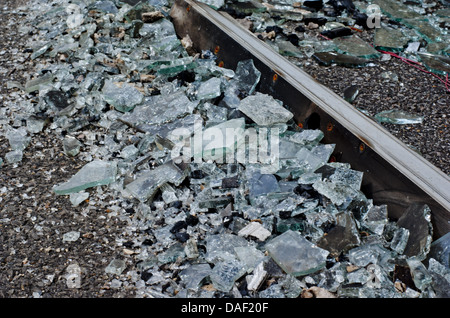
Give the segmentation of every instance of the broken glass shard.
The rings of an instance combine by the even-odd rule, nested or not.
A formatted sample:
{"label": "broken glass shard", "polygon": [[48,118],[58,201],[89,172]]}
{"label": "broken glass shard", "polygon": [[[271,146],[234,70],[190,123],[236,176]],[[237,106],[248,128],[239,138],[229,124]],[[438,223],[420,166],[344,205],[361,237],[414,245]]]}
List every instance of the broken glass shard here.
{"label": "broken glass shard", "polygon": [[349,67],[362,67],[366,65],[370,62],[370,59],[362,58],[334,52],[316,52],[313,56],[318,62],[324,65],[329,66],[335,63],[338,65]]}
{"label": "broken glass shard", "polygon": [[224,0],[200,0],[200,2],[202,2],[208,5],[213,8],[213,9],[218,10],[224,6],[225,2]]}
{"label": "broken glass shard", "polygon": [[[179,118],[192,113],[197,105],[198,104],[190,101],[183,90],[179,90],[165,95],[159,95],[146,97],[142,105],[133,109],[131,112],[124,114],[121,118],[122,121],[133,126],[137,126],[146,131],[157,133],[162,137],[160,130],[165,128],[157,125],[160,124],[173,121]],[[171,128],[172,130],[179,128],[184,121],[191,122],[185,118]],[[151,119],[151,126],[149,123],[149,119]]]}
{"label": "broken glass shard", "polygon": [[355,198],[359,195],[359,191],[345,184],[335,183],[329,180],[318,180],[313,184],[313,188],[321,194],[325,196],[331,200],[331,202],[337,206],[347,206]]}
{"label": "broken glass shard", "polygon": [[179,185],[184,180],[185,176],[184,172],[171,162],[158,166],[151,170],[146,170],[142,171],[137,175],[136,179],[127,185],[124,190],[124,193],[137,199],[142,202],[145,202],[153,197],[157,190],[165,183],[171,183],[175,185]]}
{"label": "broken glass shard", "polygon": [[205,279],[207,277],[211,274],[211,268],[209,264],[194,264],[181,271],[179,275],[180,279],[185,283],[186,288],[196,291],[201,287],[202,283]]}
{"label": "broken glass shard", "polygon": [[51,83],[53,82],[54,76],[49,72],[35,79],[26,82],[25,87],[25,91],[28,93],[41,90],[45,87],[51,87]]}
{"label": "broken glass shard", "polygon": [[407,4],[393,0],[375,0],[371,2],[377,5],[381,8],[382,12],[395,21],[400,22],[404,19],[423,19],[422,15],[408,8]]}
{"label": "broken glass shard", "polygon": [[242,246],[238,246],[240,247],[235,247],[234,250],[238,259],[245,264],[248,272],[249,273],[263,260],[265,256],[264,253],[253,246],[248,246],[246,247]]}
{"label": "broken glass shard", "polygon": [[107,185],[111,183],[115,180],[117,169],[117,164],[114,162],[109,162],[98,160],[94,160],[84,166],[73,176],[66,182],[53,188],[54,192],[59,195],[68,194],[76,192],[92,187],[102,185]]}
{"label": "broken glass shard", "polygon": [[385,266],[390,266],[389,262],[393,260],[395,253],[386,249],[378,243],[366,243],[366,244],[356,247],[350,250],[347,255],[349,260],[352,264],[357,266],[364,267],[370,264],[375,264]]}
{"label": "broken glass shard", "polygon": [[428,20],[421,18],[423,19],[408,18],[410,19],[403,19],[402,22],[403,24],[416,30],[428,43],[435,42],[440,42],[442,39],[442,34],[439,29],[435,28]]}
{"label": "broken glass shard", "polygon": [[190,57],[184,57],[186,58],[181,58],[174,60],[169,61],[169,63],[164,63],[157,67],[157,71],[159,74],[170,75],[175,75],[183,71],[194,69],[194,68],[199,64]]}
{"label": "broken glass shard", "polygon": [[7,163],[12,164],[18,163],[22,161],[23,155],[23,154],[22,150],[12,150],[14,151],[7,152],[5,155],[5,159]]}
{"label": "broken glass shard", "polygon": [[432,72],[446,76],[446,75],[450,74],[450,57],[442,55],[426,53],[424,52],[419,52],[417,53],[421,61],[428,70]]}
{"label": "broken glass shard", "polygon": [[329,251],[331,255],[338,257],[340,253],[348,251],[349,249],[359,245],[360,243],[359,232],[355,221],[351,212],[343,212],[336,215],[336,225],[317,242],[317,245],[322,248]]}
{"label": "broken glass shard", "polygon": [[433,258],[448,268],[450,268],[450,232],[449,232],[433,242],[430,247],[430,251],[428,255],[428,257]]}
{"label": "broken glass shard", "polygon": [[71,201],[72,206],[76,207],[84,201],[89,198],[89,194],[88,192],[80,191],[82,192],[75,193],[71,193],[69,197],[70,203]]}
{"label": "broken glass shard", "polygon": [[64,152],[66,155],[74,157],[75,156],[79,153],[81,145],[82,145],[80,141],[74,137],[70,136],[66,136],[63,141],[63,148]]}
{"label": "broken glass shard", "polygon": [[409,257],[414,256],[421,260],[424,260],[430,250],[430,245],[432,241],[433,229],[431,222],[431,209],[426,205],[414,204],[407,208],[407,209],[397,221],[398,226],[409,230],[410,233],[408,241],[403,254]]}
{"label": "broken glass shard", "polygon": [[[194,158],[202,158],[205,160],[215,160],[218,162],[230,162],[229,156],[234,158],[236,151],[245,140],[244,130],[245,128],[245,118],[236,118],[205,129],[202,135],[202,140],[197,140],[195,134],[193,138],[193,153]],[[200,145],[198,143],[202,141]]]}
{"label": "broken glass shard", "polygon": [[383,234],[385,227],[388,222],[388,214],[387,205],[382,205],[378,206],[372,206],[364,217],[362,221],[363,226],[372,232],[379,235]]}
{"label": "broken glass shard", "polygon": [[229,292],[233,288],[235,281],[245,274],[247,270],[245,264],[235,259],[236,260],[229,260],[220,262],[215,265],[210,275],[211,282],[216,289],[223,292]]}
{"label": "broken glass shard", "polygon": [[115,107],[119,111],[123,112],[127,112],[133,109],[136,105],[140,104],[143,100],[143,96],[141,92],[133,86],[127,83],[115,83],[109,80],[106,80],[102,90],[105,101]]}
{"label": "broken glass shard", "polygon": [[305,129],[300,132],[296,132],[293,134],[289,136],[288,140],[298,144],[311,147],[315,146],[323,139],[324,135],[324,134],[321,130],[317,129]]}
{"label": "broken glass shard", "polygon": [[108,265],[105,269],[105,272],[109,274],[118,275],[122,274],[126,267],[126,264],[124,260],[120,259],[113,259]]}
{"label": "broken glass shard", "polygon": [[210,263],[214,263],[238,258],[237,257],[235,249],[239,247],[247,247],[251,244],[243,237],[232,234],[222,233],[223,234],[212,235],[208,235],[206,239],[206,252],[205,259]]}
{"label": "broken glass shard", "polygon": [[250,202],[255,202],[257,197],[266,195],[270,193],[279,192],[280,190],[277,179],[274,175],[268,174],[262,174],[256,171],[251,177],[248,182],[249,182],[249,194]]}
{"label": "broken glass shard", "polygon": [[253,60],[249,59],[249,60],[240,61],[237,66],[234,77],[230,80],[227,87],[225,91],[223,100],[229,107],[236,108],[239,106],[240,100],[240,96],[247,96],[253,94],[259,81],[261,76],[261,72],[254,66]]}
{"label": "broken glass shard", "polygon": [[378,58],[382,54],[376,50],[365,41],[355,35],[351,35],[353,36],[339,37],[332,40],[336,45],[338,53],[351,55],[352,56],[368,59]]}
{"label": "broken glass shard", "polygon": [[34,116],[31,116],[26,120],[27,124],[27,130],[31,133],[38,133],[42,131],[46,122],[45,120],[39,119]]}
{"label": "broken glass shard", "polygon": [[31,54],[30,58],[33,60],[44,54],[48,50],[52,47],[52,42],[48,42],[42,46],[38,48]]}
{"label": "broken glass shard", "polygon": [[278,40],[277,42],[278,48],[278,52],[282,55],[287,56],[300,58],[304,57],[304,56],[301,50],[296,46],[289,41]]}
{"label": "broken glass shard", "polygon": [[197,99],[199,100],[203,100],[212,99],[217,97],[220,96],[221,92],[221,79],[216,77],[214,77],[202,83],[201,84],[198,89],[197,94]]}
{"label": "broken glass shard", "polygon": [[179,258],[184,258],[185,255],[184,248],[183,244],[179,243],[176,243],[171,245],[168,249],[163,252],[158,254],[157,258],[160,265],[170,263],[176,262]]}
{"label": "broken glass shard", "polygon": [[406,261],[410,269],[411,275],[413,279],[415,286],[422,291],[424,291],[432,282],[432,277],[428,271],[423,263],[418,259],[414,257],[410,258],[409,257]]}
{"label": "broken glass shard", "polygon": [[261,126],[268,126],[279,123],[285,123],[293,118],[293,114],[285,108],[270,95],[264,94],[257,92],[255,95],[249,96],[242,100],[239,105],[239,110],[249,117],[257,124]]}
{"label": "broken glass shard", "polygon": [[374,46],[376,49],[386,51],[398,53],[402,51],[408,42],[408,38],[404,35],[401,29],[398,29],[383,27],[379,28],[376,28],[375,32],[374,41]]}
{"label": "broken glass shard", "polygon": [[285,272],[294,276],[301,276],[316,272],[324,267],[329,252],[318,247],[303,237],[300,233],[289,230],[276,237],[267,243],[265,247],[271,257]]}
{"label": "broken glass shard", "polygon": [[400,227],[395,231],[392,239],[390,243],[390,248],[396,252],[401,255],[404,251],[408,241],[410,233],[407,229]]}
{"label": "broken glass shard", "polygon": [[31,141],[31,137],[28,136],[28,133],[25,127],[20,127],[16,129],[12,128],[11,128],[6,132],[5,136],[8,140],[11,148],[13,150],[18,150],[22,151],[29,145]]}
{"label": "broken glass shard", "polygon": [[422,123],[423,119],[423,116],[415,115],[399,109],[393,109],[391,110],[383,111],[376,114],[374,117],[377,121],[381,123],[400,124],[418,124]]}
{"label": "broken glass shard", "polygon": [[77,241],[80,236],[80,232],[78,231],[72,231],[64,234],[63,235],[62,241],[65,242],[72,242]]}

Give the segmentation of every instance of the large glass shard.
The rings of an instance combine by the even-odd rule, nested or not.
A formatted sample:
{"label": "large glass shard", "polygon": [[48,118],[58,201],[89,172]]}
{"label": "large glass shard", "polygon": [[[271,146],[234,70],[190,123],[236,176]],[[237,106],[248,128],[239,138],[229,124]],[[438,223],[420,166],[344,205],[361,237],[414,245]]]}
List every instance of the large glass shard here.
{"label": "large glass shard", "polygon": [[341,252],[345,252],[354,247],[360,244],[359,232],[355,221],[351,212],[342,212],[336,216],[336,225],[317,242],[317,245],[322,248],[329,251],[331,255],[337,257]]}
{"label": "large glass shard", "polygon": [[102,185],[107,185],[115,181],[117,170],[117,164],[114,162],[109,162],[98,160],[94,160],[84,166],[73,176],[66,182],[60,185],[54,187],[53,190],[55,193],[60,195],[74,193],[92,187]]}
{"label": "large glass shard", "polygon": [[223,100],[229,107],[236,108],[239,106],[240,100],[240,96],[244,97],[253,94],[259,81],[261,76],[261,72],[254,66],[253,60],[249,59],[249,60],[240,61],[236,68],[235,75],[229,82],[227,87],[225,91]]}
{"label": "large glass shard", "polygon": [[403,24],[416,30],[428,43],[435,42],[440,42],[442,39],[442,34],[439,29],[438,29],[431,25],[429,21],[424,19],[419,19],[412,18],[408,19],[403,19],[402,22]]}
{"label": "large glass shard", "polygon": [[141,171],[138,175],[136,179],[127,185],[124,190],[125,193],[137,199],[142,202],[145,202],[153,197],[157,190],[165,183],[171,183],[175,185],[179,185],[184,180],[185,176],[184,172],[172,163],[171,162],[158,166],[152,170]]}
{"label": "large glass shard", "polygon": [[293,118],[293,114],[285,108],[270,95],[264,94],[257,92],[255,95],[249,96],[242,100],[240,104],[238,109],[250,118],[257,124],[261,126],[268,126],[279,123],[285,123]]}
{"label": "large glass shard", "polygon": [[401,29],[396,29],[384,27],[375,29],[374,44],[374,48],[385,51],[395,52],[397,53],[403,51],[404,47],[408,44],[408,38],[404,35]]}
{"label": "large glass shard", "polygon": [[381,9],[388,17],[393,19],[399,22],[404,19],[423,19],[422,15],[408,8],[408,6],[398,1],[392,0],[375,0],[371,3],[378,5]]}
{"label": "large glass shard", "polygon": [[408,241],[403,254],[409,257],[414,256],[421,260],[424,260],[430,250],[430,246],[432,241],[433,229],[431,222],[431,209],[426,205],[413,204],[409,207],[397,221],[397,226],[407,229],[410,233]]}
{"label": "large glass shard", "polygon": [[[142,105],[140,105],[131,112],[124,114],[121,118],[121,120],[134,126],[137,126],[141,124],[148,124],[150,122],[153,126],[155,125],[173,121],[176,119],[192,113],[197,105],[196,103],[190,101],[183,90],[179,90],[170,94],[146,97]],[[172,129],[178,128],[177,126]]]}
{"label": "large glass shard", "polygon": [[438,74],[445,75],[446,75],[450,74],[450,57],[441,55],[425,53],[423,52],[419,52],[417,53],[424,66],[430,71]]}
{"label": "large glass shard", "polygon": [[294,276],[301,276],[316,272],[324,267],[329,252],[318,247],[303,237],[300,233],[289,230],[276,237],[267,243],[265,247],[271,257],[285,272]]}
{"label": "large glass shard", "polygon": [[245,140],[244,130],[245,128],[245,118],[239,118],[237,119],[233,119],[217,125],[208,128],[203,131],[202,145],[198,145],[196,137],[193,137],[193,148],[194,158],[201,157],[205,160],[215,160],[218,162],[225,162],[230,155],[233,159],[236,154],[237,149]]}
{"label": "large glass shard", "polygon": [[296,46],[289,41],[278,40],[276,43],[277,43],[278,48],[278,52],[282,55],[287,56],[300,58],[304,57],[304,56],[301,50]]}
{"label": "large glass shard", "polygon": [[210,275],[211,282],[216,289],[223,292],[228,292],[232,289],[235,282],[237,280],[246,273],[247,269],[244,263],[237,260],[226,260],[228,261],[223,261],[216,264],[215,265]]}
{"label": "large glass shard", "polygon": [[369,63],[370,59],[363,58],[335,52],[316,52],[313,56],[318,62],[324,65],[329,66],[335,63],[338,65],[349,67],[362,67]]}
{"label": "large glass shard", "polygon": [[355,35],[351,36],[343,37],[339,37],[332,40],[336,45],[338,53],[351,55],[352,56],[369,59],[381,57],[381,53],[376,50],[365,41]]}
{"label": "large glass shard", "polygon": [[377,121],[381,123],[400,124],[418,124],[422,123],[423,119],[423,116],[415,115],[402,110],[397,109],[393,109],[391,110],[383,111],[376,114],[374,117]]}
{"label": "large glass shard", "polygon": [[137,89],[133,86],[127,83],[115,83],[107,79],[103,88],[103,96],[106,102],[107,102],[113,106],[119,111],[123,112],[127,112],[133,109],[136,105],[140,104],[143,100],[143,94]]}

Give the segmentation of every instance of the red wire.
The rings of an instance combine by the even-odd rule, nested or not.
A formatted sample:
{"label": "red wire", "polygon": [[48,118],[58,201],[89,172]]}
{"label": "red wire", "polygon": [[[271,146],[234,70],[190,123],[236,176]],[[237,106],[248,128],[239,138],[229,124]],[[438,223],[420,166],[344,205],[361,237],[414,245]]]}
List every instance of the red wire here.
{"label": "red wire", "polygon": [[392,52],[385,51],[381,50],[377,50],[381,52],[381,53],[388,54],[397,58],[398,58],[407,64],[419,70],[428,74],[430,74],[435,77],[440,81],[445,84],[446,90],[450,92],[450,90],[448,86],[448,74],[446,74],[446,79],[445,81],[440,77],[432,72],[430,72],[417,66],[411,63],[419,64],[420,65],[421,64],[417,62],[400,56]]}

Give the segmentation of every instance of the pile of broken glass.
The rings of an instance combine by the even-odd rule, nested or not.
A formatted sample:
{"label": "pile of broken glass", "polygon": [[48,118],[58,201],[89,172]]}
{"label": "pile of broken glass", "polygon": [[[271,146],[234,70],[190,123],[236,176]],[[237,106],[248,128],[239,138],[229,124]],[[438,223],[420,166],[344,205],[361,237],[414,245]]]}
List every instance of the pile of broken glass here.
{"label": "pile of broken glass", "polygon": [[[38,98],[38,103],[31,104],[15,116],[27,126],[9,129],[6,135],[13,150],[6,157],[3,169],[19,164],[22,151],[29,145],[31,135],[47,129],[65,133],[61,151],[86,164],[68,180],[63,180],[53,188],[54,194],[67,196],[74,206],[85,207],[85,199],[100,200],[107,194],[114,199],[103,204],[130,223],[127,232],[135,232],[135,240],[130,244],[140,251],[122,257],[134,257],[136,268],[126,273],[123,259],[113,259],[105,270],[116,281],[131,275],[138,290],[137,296],[184,297],[314,297],[321,294],[330,297],[448,297],[450,278],[448,255],[449,234],[434,242],[430,208],[425,205],[411,205],[399,220],[389,220],[387,205],[376,205],[361,192],[363,173],[352,169],[349,164],[330,161],[335,145],[321,143],[323,131],[298,128],[287,105],[269,95],[257,91],[261,74],[251,59],[239,62],[234,70],[217,66],[215,55],[209,51],[194,54],[189,38],[178,39],[169,15],[170,5],[163,0],[136,1],[59,1],[40,2],[41,15],[37,14],[30,28],[37,29],[44,42],[34,49],[31,58],[37,61],[39,75],[21,88]],[[38,64],[48,58],[58,61],[50,64]],[[80,132],[88,137],[82,142],[76,138]]]}
{"label": "pile of broken glass", "polygon": [[[273,49],[300,67],[310,64],[313,60],[324,66],[338,66],[355,68],[375,67],[394,56],[404,59],[410,63],[417,63],[423,69],[445,79],[450,72],[450,35],[448,31],[450,24],[450,2],[446,0],[437,1],[417,0],[308,0],[304,1],[284,0],[254,0],[244,1],[200,0],[214,8],[228,12]],[[393,109],[376,114],[373,119],[380,123],[401,124],[415,124],[422,123],[424,117]],[[386,71],[382,75],[386,80],[397,81],[396,75]]]}
{"label": "pile of broken glass", "polygon": [[[360,1],[344,0],[318,0],[296,1],[291,0],[245,1],[233,1],[201,0],[214,8],[220,8],[247,22],[243,24],[281,54],[292,57],[314,57],[321,63],[327,65],[336,64],[351,67],[362,67],[382,58],[382,52],[396,53],[406,58],[421,62],[428,70],[437,74],[446,75],[450,69],[450,36],[448,32],[450,12],[450,2],[443,0],[439,2],[442,8],[437,8],[438,3],[434,1],[418,0],[407,1],[385,0],[364,0]],[[364,30],[374,31],[372,42],[361,38],[360,33]],[[317,30],[313,33],[306,31]]]}

